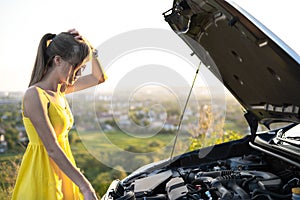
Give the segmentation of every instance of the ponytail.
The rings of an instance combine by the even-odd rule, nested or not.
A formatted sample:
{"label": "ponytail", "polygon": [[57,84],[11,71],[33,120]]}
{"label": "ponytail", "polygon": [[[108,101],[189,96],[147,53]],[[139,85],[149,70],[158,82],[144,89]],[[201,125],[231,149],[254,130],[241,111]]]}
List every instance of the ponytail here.
{"label": "ponytail", "polygon": [[48,73],[49,69],[53,64],[53,58],[58,55],[63,59],[71,63],[78,64],[82,63],[86,57],[90,54],[90,50],[88,45],[82,41],[75,39],[71,33],[67,32],[63,32],[57,35],[48,33],[43,36],[38,47],[37,55],[31,77],[29,87],[33,85],[42,80],[46,73]]}
{"label": "ponytail", "polygon": [[46,51],[47,47],[51,44],[51,40],[57,35],[48,33],[44,35],[40,41],[38,48],[37,54],[33,70],[31,76],[29,87],[36,83],[40,81],[46,73],[48,69],[49,61],[49,55],[47,55]]}

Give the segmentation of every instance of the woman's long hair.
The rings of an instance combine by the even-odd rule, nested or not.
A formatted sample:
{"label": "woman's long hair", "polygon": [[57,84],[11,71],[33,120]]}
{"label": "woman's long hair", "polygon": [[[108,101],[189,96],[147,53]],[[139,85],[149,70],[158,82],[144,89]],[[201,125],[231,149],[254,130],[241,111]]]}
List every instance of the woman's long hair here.
{"label": "woman's long hair", "polygon": [[57,55],[61,56],[65,60],[73,64],[79,64],[83,62],[87,57],[90,53],[90,49],[88,45],[82,41],[75,39],[73,35],[67,32],[64,32],[57,35],[49,33],[45,34],[40,41],[35,62],[30,81],[29,87],[42,80],[45,75],[50,67],[52,67],[53,62],[53,58]]}

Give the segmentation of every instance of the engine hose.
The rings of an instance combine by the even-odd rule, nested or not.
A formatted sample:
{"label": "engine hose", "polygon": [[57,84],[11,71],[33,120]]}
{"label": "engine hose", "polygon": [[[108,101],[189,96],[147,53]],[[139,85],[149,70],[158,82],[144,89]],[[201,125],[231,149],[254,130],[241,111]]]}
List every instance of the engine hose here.
{"label": "engine hose", "polygon": [[229,187],[237,193],[241,198],[241,199],[245,200],[249,200],[250,198],[250,197],[245,190],[244,190],[234,182],[229,182],[228,184],[228,188]]}
{"label": "engine hose", "polygon": [[288,183],[283,186],[283,191],[292,191],[290,190],[294,187],[296,187],[300,186],[300,180],[298,178],[294,178],[289,181],[288,182]]}
{"label": "engine hose", "polygon": [[292,195],[290,194],[288,194],[284,195],[280,194],[265,190],[258,189],[254,189],[252,195],[253,196],[257,195],[258,194],[266,194],[271,196],[274,197],[281,199],[291,199]]}
{"label": "engine hose", "polygon": [[270,195],[266,194],[259,194],[251,198],[251,200],[254,200],[258,198],[259,199],[261,199],[261,197],[267,197],[268,199],[269,200],[273,200],[273,199]]}
{"label": "engine hose", "polygon": [[211,184],[212,184],[213,187],[217,188],[219,193],[221,193],[221,197],[225,199],[229,199],[233,198],[233,197],[232,193],[225,188],[221,183],[221,182],[215,179],[214,179]]}
{"label": "engine hose", "polygon": [[231,170],[223,170],[221,171],[214,171],[204,172],[202,171],[197,173],[195,177],[196,180],[199,177],[210,177],[215,178],[217,177],[230,175],[234,172]]}
{"label": "engine hose", "polygon": [[250,184],[248,183],[256,179],[256,177],[254,176],[248,179],[243,181],[242,186],[244,189],[246,186],[246,185]]}
{"label": "engine hose", "polygon": [[237,176],[234,174],[230,174],[232,175],[226,175],[215,178],[217,179],[215,180],[222,181],[235,180],[241,178]]}

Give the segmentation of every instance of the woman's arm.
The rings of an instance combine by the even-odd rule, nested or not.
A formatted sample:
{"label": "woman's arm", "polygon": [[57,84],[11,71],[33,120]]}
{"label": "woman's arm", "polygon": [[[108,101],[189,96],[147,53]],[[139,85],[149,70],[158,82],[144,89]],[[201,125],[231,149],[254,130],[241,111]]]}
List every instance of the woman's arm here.
{"label": "woman's arm", "polygon": [[71,29],[67,31],[73,35],[75,39],[79,40],[85,43],[89,46],[91,53],[92,57],[91,62],[92,68],[92,72],[91,74],[80,77],[78,79],[74,84],[73,86],[67,86],[66,90],[65,91],[66,94],[82,90],[99,84],[104,82],[107,78],[107,77],[98,59],[98,53],[97,49],[94,48],[89,41],[80,34],[79,33],[76,29]]}
{"label": "woman's arm", "polygon": [[104,82],[106,79],[107,78],[103,69],[102,68],[101,64],[98,59],[95,51],[94,53],[93,51],[92,56],[91,62],[92,68],[92,73],[78,78],[79,79],[75,82],[73,86],[68,86],[65,92],[66,92],[66,94],[82,90],[90,87],[95,86],[99,84]]}
{"label": "woman's arm", "polygon": [[83,194],[90,197],[89,199],[97,199],[95,192],[88,180],[84,176],[70,161],[65,154],[58,143],[54,129],[52,125],[48,116],[48,110],[46,101],[41,101],[42,98],[46,98],[39,93],[35,87],[30,87],[26,92],[24,96],[23,102],[24,116],[29,118],[44,145],[49,156],[66,175],[79,187]]}

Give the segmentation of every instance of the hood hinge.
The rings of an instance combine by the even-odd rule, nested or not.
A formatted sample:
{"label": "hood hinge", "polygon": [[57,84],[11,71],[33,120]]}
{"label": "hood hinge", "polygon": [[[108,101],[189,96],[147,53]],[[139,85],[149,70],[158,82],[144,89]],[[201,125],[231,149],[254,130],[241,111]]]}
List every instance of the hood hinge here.
{"label": "hood hinge", "polygon": [[252,139],[255,139],[253,138],[257,135],[256,134],[258,127],[258,121],[256,117],[251,111],[246,111],[248,112],[244,114],[244,116],[246,119],[250,128],[251,134]]}

